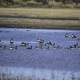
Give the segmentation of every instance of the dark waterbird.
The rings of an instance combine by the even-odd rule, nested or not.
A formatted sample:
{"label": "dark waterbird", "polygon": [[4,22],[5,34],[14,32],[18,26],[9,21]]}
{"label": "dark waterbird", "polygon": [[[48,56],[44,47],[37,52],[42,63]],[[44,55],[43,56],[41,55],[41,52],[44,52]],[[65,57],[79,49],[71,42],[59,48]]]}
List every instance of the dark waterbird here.
{"label": "dark waterbird", "polygon": [[21,44],[20,45],[24,47],[28,46],[27,45],[27,43],[25,42],[21,42]]}
{"label": "dark waterbird", "polygon": [[10,40],[10,44],[14,44],[14,39],[12,37]]}

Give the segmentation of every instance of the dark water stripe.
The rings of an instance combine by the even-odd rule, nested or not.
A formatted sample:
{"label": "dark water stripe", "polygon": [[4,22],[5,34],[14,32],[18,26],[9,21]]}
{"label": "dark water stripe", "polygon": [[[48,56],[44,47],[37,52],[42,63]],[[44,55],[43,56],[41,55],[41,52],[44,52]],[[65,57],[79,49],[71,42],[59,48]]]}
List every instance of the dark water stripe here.
{"label": "dark water stripe", "polygon": [[78,27],[74,26],[76,27],[68,27],[70,26],[66,27],[65,26],[63,27],[64,26],[60,27],[55,27],[57,26],[53,27],[48,26],[44,27],[42,26],[38,27],[34,26],[20,25],[12,24],[13,25],[0,24],[0,28],[15,28],[20,29],[18,28],[27,29],[46,29],[50,30],[48,29],[59,30],[75,30],[79,31],[80,29],[79,25]]}
{"label": "dark water stripe", "polygon": [[41,19],[46,20],[44,19],[53,20],[80,20],[80,18],[76,17],[75,18],[73,17],[59,18],[55,18],[43,17],[38,17],[26,16],[8,16],[4,15],[6,16],[0,16],[0,18],[17,18],[21,19],[19,18],[27,19],[25,18],[32,19]]}

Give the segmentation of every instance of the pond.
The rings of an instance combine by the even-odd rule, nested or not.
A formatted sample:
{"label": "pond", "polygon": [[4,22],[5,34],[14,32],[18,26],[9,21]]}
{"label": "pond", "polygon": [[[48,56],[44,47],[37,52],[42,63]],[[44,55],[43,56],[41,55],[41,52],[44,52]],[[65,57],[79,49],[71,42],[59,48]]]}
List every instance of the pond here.
{"label": "pond", "polygon": [[[52,80],[54,79],[51,79],[51,74],[53,73],[58,78],[56,79],[53,80],[62,80],[62,76],[61,79],[60,78],[60,74],[63,76],[65,73],[69,78],[70,79],[66,78],[63,80],[73,80],[71,78],[72,74],[73,76],[72,72],[73,73],[79,77],[80,73],[79,74],[80,70],[80,30],[56,30],[38,29],[25,29],[7,28],[0,28],[0,71],[3,72],[7,72],[12,71],[12,75],[14,72],[14,76],[16,74],[23,73],[21,74],[22,76],[24,72],[27,76],[27,73],[32,75],[29,76],[35,75],[34,74],[39,77],[47,77],[47,79],[45,80]],[[33,80],[37,80],[39,79],[35,79]],[[49,76],[49,77],[47,76],[48,74]],[[80,79],[76,79],[79,80],[80,80]],[[37,75],[38,74],[40,75]]]}

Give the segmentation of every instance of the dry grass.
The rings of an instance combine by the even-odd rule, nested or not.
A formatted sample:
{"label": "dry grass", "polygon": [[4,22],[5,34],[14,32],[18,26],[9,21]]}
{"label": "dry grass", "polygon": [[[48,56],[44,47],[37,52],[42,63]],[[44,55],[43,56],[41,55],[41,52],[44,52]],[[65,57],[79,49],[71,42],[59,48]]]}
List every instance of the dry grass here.
{"label": "dry grass", "polygon": [[80,21],[76,20],[75,21],[73,20],[47,20],[33,19],[17,19],[11,18],[13,19],[10,18],[8,19],[0,19],[0,25],[7,25],[11,27],[11,26],[18,27],[29,28],[27,27],[32,28],[68,28],[66,29],[70,28],[73,29],[73,28],[77,29],[78,28],[79,30],[80,26]]}
{"label": "dry grass", "polygon": [[[45,18],[43,17],[48,18],[80,18],[80,10],[78,9],[51,9],[47,8],[49,9],[44,8],[46,9],[42,8],[0,8],[0,16],[24,16],[37,17],[35,18],[40,17],[41,17]],[[80,29],[80,20],[52,20],[44,19],[46,20],[41,19],[43,20],[39,19],[35,19],[21,18],[0,18],[0,26],[5,25],[18,27],[22,27],[37,28],[60,28],[75,29]]]}
{"label": "dry grass", "polygon": [[53,18],[51,17],[56,18],[59,17],[57,18],[61,17],[65,18],[66,17],[76,17],[80,18],[80,10],[78,9],[46,9],[42,8],[44,9],[40,8],[0,8],[0,16],[5,15],[11,16],[9,15],[14,16],[27,16],[40,17],[50,17]]}

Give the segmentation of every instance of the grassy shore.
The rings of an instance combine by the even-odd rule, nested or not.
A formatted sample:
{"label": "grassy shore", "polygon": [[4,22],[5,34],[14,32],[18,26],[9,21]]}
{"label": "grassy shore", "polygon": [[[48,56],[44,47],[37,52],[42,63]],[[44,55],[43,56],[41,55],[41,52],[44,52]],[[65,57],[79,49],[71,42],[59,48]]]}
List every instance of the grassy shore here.
{"label": "grassy shore", "polygon": [[14,27],[21,28],[19,27],[24,28],[43,28],[46,29],[44,28],[51,29],[80,29],[80,21],[74,20],[76,21],[66,20],[44,20],[36,19],[38,20],[34,19],[15,19],[11,18],[13,19],[0,19],[0,25],[6,27],[4,26],[9,27]]}
{"label": "grassy shore", "polygon": [[0,16],[6,16],[4,15],[13,16],[26,16],[39,17],[50,17],[53,18],[51,17],[56,18],[62,17],[60,18],[64,17],[62,18],[71,17],[76,17],[80,18],[80,10],[78,9],[51,9],[47,8],[49,9],[45,8],[0,8]]}
{"label": "grassy shore", "polygon": [[[56,29],[59,28],[63,29],[61,28],[68,29],[80,29],[80,14],[80,10],[78,9],[50,9],[44,8],[46,9],[42,8],[44,9],[40,8],[0,8],[0,16],[2,16],[4,17],[0,17],[0,26],[9,26],[7,27],[12,26],[16,27],[31,28],[49,28],[47,29],[52,28],[54,29],[55,27]],[[14,17],[16,16],[23,17],[35,17],[31,19],[29,18],[13,18]],[[58,20],[57,18],[61,18],[66,19],[67,17],[67,20],[60,20],[60,19]],[[79,20],[68,20],[69,18],[73,19],[77,18],[75,19],[79,19]],[[12,18],[6,18],[5,16],[12,17]],[[46,18],[46,19],[38,19],[40,18]],[[49,19],[47,19],[47,18],[51,18],[51,20]],[[37,19],[34,19],[35,18]],[[54,18],[56,19],[53,19]]]}

